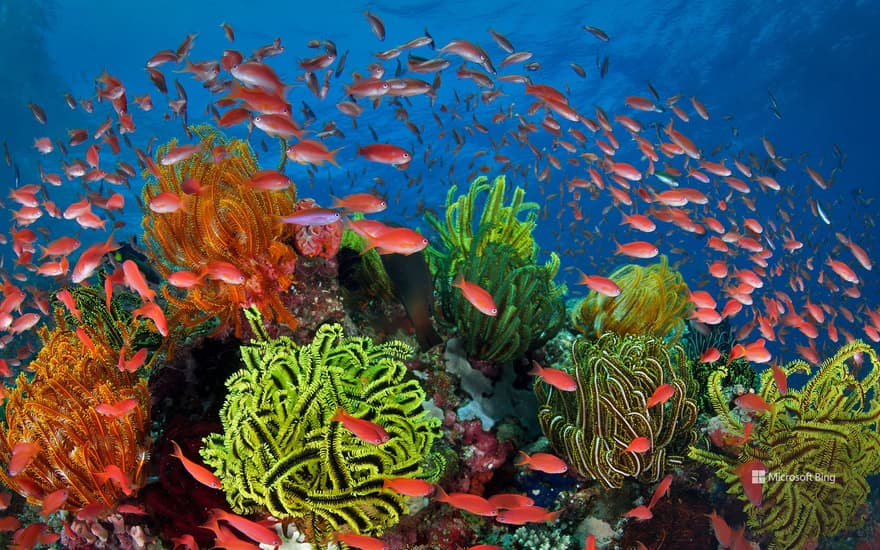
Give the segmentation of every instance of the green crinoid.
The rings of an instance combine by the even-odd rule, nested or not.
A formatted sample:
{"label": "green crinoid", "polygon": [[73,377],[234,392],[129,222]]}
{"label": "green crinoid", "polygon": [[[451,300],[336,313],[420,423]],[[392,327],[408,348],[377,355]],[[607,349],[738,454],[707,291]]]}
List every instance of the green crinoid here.
{"label": "green crinoid", "polygon": [[[527,351],[541,346],[554,336],[564,324],[565,314],[563,299],[566,289],[564,285],[556,285],[553,280],[560,266],[559,257],[551,251],[549,260],[543,265],[536,264],[539,251],[532,234],[536,224],[537,204],[524,202],[525,191],[521,188],[514,188],[509,204],[505,205],[506,183],[504,176],[497,176],[490,185],[484,175],[473,181],[467,194],[456,197],[457,187],[453,186],[447,194],[445,224],[429,213],[426,217],[429,224],[439,233],[440,243],[428,249],[444,321],[456,326],[468,355],[485,360],[500,362],[520,357]],[[452,283],[460,273],[465,280],[478,284],[492,295],[499,311],[496,317],[487,316],[475,308]],[[477,206],[485,192],[486,196],[482,211],[477,217]]]}
{"label": "green crinoid", "polygon": [[[311,344],[299,346],[286,337],[268,339],[256,314],[248,310],[248,319],[260,339],[240,348],[245,367],[227,380],[229,393],[220,414],[224,431],[207,437],[201,455],[220,477],[230,505],[239,513],[265,513],[294,522],[317,544],[326,544],[332,532],[346,530],[364,534],[379,534],[406,513],[405,497],[383,487],[383,479],[401,477],[436,477],[436,472],[422,471],[433,442],[439,435],[440,420],[428,416],[422,405],[426,396],[416,380],[404,380],[407,370],[401,360],[413,352],[405,343],[391,341],[377,345],[367,338],[345,337],[340,324],[321,325]],[[378,445],[361,440],[332,418],[340,406],[351,415],[377,423],[387,431],[391,439]]]}
{"label": "green crinoid", "polygon": [[[607,487],[620,488],[625,478],[635,478],[644,483],[656,482],[670,465],[681,463],[681,454],[694,439],[693,427],[697,416],[697,408],[689,393],[692,380],[688,377],[683,350],[680,346],[666,343],[658,337],[605,333],[597,341],[579,337],[572,346],[571,357],[575,365],[561,367],[577,380],[576,391],[562,391],[536,380],[534,389],[540,403],[538,415],[542,430],[558,453],[582,476],[597,480]],[[647,407],[647,400],[662,383],[674,387],[674,394],[664,403]],[[642,436],[647,437],[652,445],[646,453],[623,451],[633,439]]]}
{"label": "green crinoid", "polygon": [[[835,355],[825,361],[802,389],[790,389],[783,396],[774,380],[771,368],[761,373],[759,394],[769,405],[771,410],[754,414],[749,443],[739,446],[737,455],[692,447],[688,455],[693,459],[716,468],[716,474],[729,485],[728,492],[744,501],[749,524],[756,532],[771,534],[773,541],[770,548],[803,548],[856,523],[857,508],[864,503],[869,492],[866,477],[880,473],[880,435],[877,430],[880,419],[880,365],[875,351],[862,341],[856,340],[841,347]],[[730,408],[722,390],[722,382],[727,372],[722,368],[710,375],[708,393],[724,432],[739,434],[744,433],[744,421]],[[760,504],[757,508],[745,495],[740,475],[744,465],[758,461],[767,471]],[[811,372],[811,366],[800,359],[781,367],[786,375]],[[859,353],[865,360],[866,374],[860,378],[851,370],[852,362]],[[787,476],[800,476],[791,481]]]}

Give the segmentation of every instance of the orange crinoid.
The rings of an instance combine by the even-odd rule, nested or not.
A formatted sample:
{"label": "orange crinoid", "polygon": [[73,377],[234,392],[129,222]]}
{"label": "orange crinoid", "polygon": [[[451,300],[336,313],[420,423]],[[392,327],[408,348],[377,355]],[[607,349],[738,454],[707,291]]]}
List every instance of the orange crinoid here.
{"label": "orange crinoid", "polygon": [[[98,503],[110,508],[143,485],[146,479],[146,463],[150,446],[150,400],[145,380],[134,373],[122,371],[117,367],[119,350],[112,347],[100,333],[90,330],[94,348],[87,348],[77,333],[63,324],[49,332],[45,327],[39,330],[44,346],[27,368],[34,371],[33,377],[20,373],[5,405],[5,418],[0,423],[0,481],[24,496],[32,503],[39,504],[46,495],[60,489],[69,491],[63,509],[76,511],[89,504]],[[134,398],[134,405],[123,415],[102,414],[98,405],[120,403]],[[25,453],[33,457],[23,461],[14,457],[22,452],[21,447],[31,447]]]}
{"label": "orange crinoid", "polygon": [[[292,186],[284,191],[257,191],[246,184],[258,170],[255,155],[247,142],[236,139],[227,140],[212,127],[203,125],[193,129],[201,140],[201,151],[173,165],[156,164],[157,177],[150,177],[143,190],[145,206],[160,193],[169,192],[182,198],[183,207],[175,212],[158,213],[146,207],[142,222],[145,244],[156,268],[166,281],[173,272],[182,271],[205,275],[198,284],[184,289],[165,284],[162,290],[171,307],[171,321],[190,330],[215,316],[219,321],[215,334],[232,327],[236,336],[241,336],[242,322],[241,308],[255,306],[264,317],[295,328],[296,320],[284,306],[280,297],[291,287],[296,260],[294,249],[285,242],[292,235],[294,227],[278,221],[278,216],[293,212],[296,194]],[[207,274],[211,266],[223,265],[242,274],[245,282],[238,284],[214,278]],[[157,158],[161,159],[176,144],[174,140],[158,149]],[[202,189],[195,194],[192,187]]]}

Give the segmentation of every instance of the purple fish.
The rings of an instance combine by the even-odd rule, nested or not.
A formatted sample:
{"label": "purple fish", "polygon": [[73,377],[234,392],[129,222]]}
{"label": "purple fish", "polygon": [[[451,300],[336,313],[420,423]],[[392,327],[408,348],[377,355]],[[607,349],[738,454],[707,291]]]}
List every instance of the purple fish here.
{"label": "purple fish", "polygon": [[339,220],[341,216],[340,212],[330,209],[317,207],[300,210],[288,216],[279,218],[281,221],[298,225],[328,225],[334,223]]}

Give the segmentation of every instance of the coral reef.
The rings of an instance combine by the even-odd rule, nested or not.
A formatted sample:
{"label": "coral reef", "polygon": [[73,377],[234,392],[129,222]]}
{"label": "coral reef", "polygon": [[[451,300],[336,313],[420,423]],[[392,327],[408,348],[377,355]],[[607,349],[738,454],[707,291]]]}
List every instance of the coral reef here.
{"label": "coral reef", "polygon": [[[212,318],[220,318],[215,334],[232,328],[237,336],[241,336],[242,322],[241,307],[256,306],[267,320],[295,328],[296,320],[284,307],[281,297],[291,286],[297,256],[287,241],[293,238],[294,226],[280,222],[277,216],[290,214],[295,204],[295,191],[291,188],[281,191],[255,191],[246,184],[258,170],[255,155],[246,141],[226,139],[209,126],[202,125],[192,128],[201,140],[202,150],[175,164],[155,166],[156,177],[150,177],[142,192],[145,205],[161,193],[173,193],[182,199],[183,206],[176,211],[160,213],[146,208],[142,222],[146,252],[165,281],[176,270],[203,275],[212,263],[222,262],[226,269],[242,276],[244,282],[224,280],[220,277],[205,277],[197,285],[184,289],[163,286],[162,293],[171,305],[170,324],[181,325],[190,331]],[[199,182],[201,192],[190,194],[184,192],[184,183]],[[159,159],[177,144],[173,140],[158,149]],[[213,158],[219,147],[223,152],[222,158]]]}
{"label": "coral reef", "polygon": [[[667,344],[658,337],[606,333],[595,341],[579,338],[572,347],[573,366],[562,366],[577,380],[577,389],[573,392],[561,391],[539,380],[535,382],[534,390],[540,403],[538,417],[543,431],[556,451],[582,476],[598,480],[607,487],[621,487],[625,478],[634,477],[645,483],[656,482],[670,464],[681,463],[676,451],[685,449],[692,441],[697,412],[696,406],[688,393],[690,380],[686,374],[684,353],[680,346]],[[667,402],[648,407],[647,400],[661,384],[669,384],[675,391]],[[641,436],[649,438],[650,447],[646,452],[636,453],[623,450],[633,439]]]}
{"label": "coral reef", "polygon": [[[29,443],[37,446],[36,452],[20,473],[13,475],[5,467],[0,470],[0,480],[35,504],[40,503],[44,496],[59,489],[67,489],[69,494],[62,508],[75,511],[91,503],[100,503],[110,509],[128,493],[136,491],[143,485],[146,475],[144,467],[150,447],[149,428],[150,424],[149,399],[146,382],[136,374],[117,368],[119,352],[97,332],[91,332],[92,348],[87,348],[80,337],[61,320],[59,326],[50,332],[43,327],[39,332],[44,345],[29,367],[35,373],[31,380],[23,373],[19,375],[5,407],[5,422],[0,428],[0,463],[9,465],[16,444]],[[136,399],[135,405],[128,413],[120,416],[102,414],[95,409],[98,404],[114,404],[127,399]],[[104,472],[108,466],[116,466],[127,479],[128,486],[111,479],[100,480],[96,473]]]}
{"label": "coral reef", "polygon": [[[455,199],[457,187],[453,186],[447,194],[445,224],[430,214],[425,215],[428,222],[440,235],[439,247],[430,246],[428,252],[445,321],[456,326],[469,356],[488,361],[503,362],[522,356],[526,351],[539,347],[553,337],[564,324],[565,312],[562,297],[566,290],[564,285],[556,285],[553,281],[559,267],[559,257],[553,252],[545,265],[537,265],[538,248],[531,234],[535,226],[537,204],[523,202],[525,191],[515,187],[509,205],[504,204],[506,185],[505,176],[497,176],[490,186],[486,177],[480,176],[473,181],[468,193]],[[467,280],[478,284],[493,296],[498,309],[498,316],[488,316],[478,311],[452,284],[455,277],[460,274]],[[482,212],[476,220],[477,202],[488,191]]]}
{"label": "coral reef", "polygon": [[[220,414],[224,431],[207,437],[201,455],[220,477],[232,508],[238,513],[269,513],[284,520],[292,520],[314,542],[325,542],[333,531],[348,529],[358,533],[379,534],[406,512],[406,498],[383,487],[383,478],[422,476],[422,463],[439,433],[440,420],[428,417],[421,404],[426,396],[415,380],[403,381],[407,367],[399,360],[411,354],[411,348],[398,341],[375,345],[368,338],[344,337],[340,324],[323,324],[310,344],[299,346],[285,336],[271,340],[261,329],[259,315],[252,309],[246,313],[258,340],[240,349],[246,366],[227,381],[229,393]],[[390,439],[380,444],[364,441],[332,419],[341,407],[353,416],[376,423],[389,433]]]}
{"label": "coral reef", "polygon": [[[880,472],[880,435],[877,428],[880,421],[880,396],[877,391],[880,380],[880,366],[875,351],[863,342],[856,340],[841,347],[835,355],[825,361],[802,389],[789,389],[783,394],[777,386],[770,368],[761,374],[759,397],[767,403],[766,411],[751,411],[751,440],[741,442],[736,453],[713,452],[692,446],[688,455],[695,460],[715,467],[719,477],[729,485],[728,491],[744,501],[749,524],[756,532],[770,534],[773,548],[801,548],[817,544],[819,537],[833,534],[851,525],[857,508],[865,502],[869,489],[866,477]],[[731,410],[722,392],[721,381],[725,374],[722,369],[711,375],[709,390],[713,406],[727,430],[742,433],[745,427],[739,407]],[[870,360],[870,369],[861,379],[854,374],[849,363],[858,356]],[[796,373],[810,373],[811,366],[800,359],[781,367],[786,376]],[[768,471],[763,485],[754,485],[750,478],[751,472],[742,470],[751,464]],[[812,476],[802,482],[791,482],[786,476]],[[743,478],[750,486],[751,498],[747,497]]]}
{"label": "coral reef", "polygon": [[666,256],[662,255],[659,262],[646,267],[628,263],[618,268],[608,277],[621,288],[621,293],[613,298],[594,291],[590,292],[572,312],[572,321],[576,329],[587,337],[598,338],[607,331],[623,335],[653,335],[669,341],[676,341],[684,334],[686,313],[690,307],[689,290],[680,273],[669,267]]}

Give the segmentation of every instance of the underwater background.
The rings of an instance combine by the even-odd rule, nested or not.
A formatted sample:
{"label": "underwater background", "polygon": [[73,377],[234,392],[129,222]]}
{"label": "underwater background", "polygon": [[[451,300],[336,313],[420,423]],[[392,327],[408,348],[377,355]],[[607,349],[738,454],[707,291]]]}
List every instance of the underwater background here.
{"label": "underwater background", "polygon": [[0,419],[1,543],[9,548],[236,548],[338,544],[340,548],[875,548],[878,542],[876,473],[880,472],[878,365],[880,283],[876,277],[877,150],[880,4],[873,2],[406,2],[370,3],[6,1],[0,5],[0,113],[2,117],[0,372],[5,381]]}

